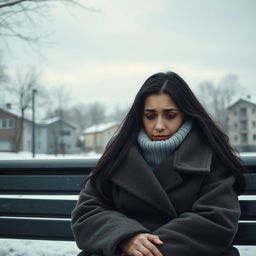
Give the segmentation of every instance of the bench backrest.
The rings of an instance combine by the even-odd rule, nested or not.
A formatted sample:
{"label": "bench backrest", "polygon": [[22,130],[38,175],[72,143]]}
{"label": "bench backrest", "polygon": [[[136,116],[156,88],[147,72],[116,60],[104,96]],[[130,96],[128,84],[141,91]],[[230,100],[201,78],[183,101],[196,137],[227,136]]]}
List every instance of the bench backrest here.
{"label": "bench backrest", "polygon": [[[10,161],[6,160],[0,162],[0,237],[5,238],[44,239],[49,240],[74,240],[72,232],[70,228],[70,214],[76,203],[77,197],[73,199],[68,199],[64,196],[71,195],[77,196],[81,188],[81,185],[97,162],[97,159],[90,159],[82,160],[14,160]],[[240,200],[242,211],[241,221],[238,232],[236,236],[235,243],[239,245],[256,245],[256,223],[249,223],[243,221],[255,221],[256,217],[256,200]],[[256,195],[256,164],[256,159],[252,157],[244,157],[243,160],[249,172],[245,174],[246,184],[246,195]],[[41,196],[53,196],[53,195],[61,198],[46,199]],[[24,195],[30,195],[30,198],[24,198]],[[13,194],[16,198],[10,198]],[[5,197],[7,194],[11,196]]]}

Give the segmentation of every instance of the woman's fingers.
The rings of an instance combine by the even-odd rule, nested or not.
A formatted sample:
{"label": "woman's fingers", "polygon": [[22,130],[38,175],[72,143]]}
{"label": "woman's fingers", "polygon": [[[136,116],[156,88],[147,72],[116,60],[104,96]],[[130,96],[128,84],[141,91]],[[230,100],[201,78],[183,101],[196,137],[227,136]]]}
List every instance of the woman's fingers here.
{"label": "woman's fingers", "polygon": [[149,241],[154,243],[158,245],[162,245],[163,243],[158,236],[149,234],[148,237],[148,239]]}
{"label": "woman's fingers", "polygon": [[[144,244],[143,244],[145,248],[147,248],[153,256],[163,256],[162,254],[154,244],[148,240],[147,241],[146,240]],[[145,255],[147,255],[146,253]]]}
{"label": "woman's fingers", "polygon": [[156,246],[154,245],[162,245],[163,243],[159,238],[158,236],[153,235],[146,233],[142,233],[144,234],[139,234],[124,241],[119,245],[122,249],[124,254],[121,254],[121,256],[163,256]]}

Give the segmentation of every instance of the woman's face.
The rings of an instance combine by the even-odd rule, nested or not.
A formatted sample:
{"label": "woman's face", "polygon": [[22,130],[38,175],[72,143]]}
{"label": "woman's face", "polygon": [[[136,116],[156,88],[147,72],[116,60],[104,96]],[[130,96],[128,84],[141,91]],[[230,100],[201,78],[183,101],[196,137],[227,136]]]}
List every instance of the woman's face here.
{"label": "woman's face", "polygon": [[147,96],[144,103],[143,118],[143,122],[145,131],[148,136],[151,140],[165,140],[169,138],[180,128],[184,121],[184,113],[180,111],[180,110],[172,98],[166,93],[160,94],[154,94]]}

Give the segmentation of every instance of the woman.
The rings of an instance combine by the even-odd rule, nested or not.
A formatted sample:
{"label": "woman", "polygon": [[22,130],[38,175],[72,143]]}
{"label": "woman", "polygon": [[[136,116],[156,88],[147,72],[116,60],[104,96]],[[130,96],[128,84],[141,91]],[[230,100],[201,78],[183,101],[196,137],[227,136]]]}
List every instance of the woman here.
{"label": "woman", "polygon": [[128,256],[239,256],[238,250],[231,245],[237,230],[240,213],[239,203],[237,197],[244,189],[244,181],[241,173],[243,169],[228,142],[228,138],[213,121],[196,98],[184,80],[174,72],[155,74],[148,78],[140,89],[130,110],[127,115],[117,136],[112,139],[81,192],[78,202],[72,213],[72,228],[78,247],[82,250],[81,255]]}

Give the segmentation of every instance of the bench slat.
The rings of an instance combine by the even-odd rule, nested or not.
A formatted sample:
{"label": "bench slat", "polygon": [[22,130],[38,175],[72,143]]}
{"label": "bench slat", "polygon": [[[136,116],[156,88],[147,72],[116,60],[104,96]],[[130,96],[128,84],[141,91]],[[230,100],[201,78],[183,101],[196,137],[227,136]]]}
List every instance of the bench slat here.
{"label": "bench slat", "polygon": [[241,200],[239,201],[240,205],[242,214],[241,215],[240,220],[256,220],[256,201],[248,200]]}
{"label": "bench slat", "polygon": [[89,175],[1,175],[0,182],[0,193],[3,194],[61,194],[78,194],[81,189],[81,185],[88,176]]}
{"label": "bench slat", "polygon": [[[74,208],[77,200],[59,199],[42,199],[12,198],[0,198],[0,212],[2,216],[18,216],[37,217],[41,217],[70,218],[70,213]],[[256,201],[246,200],[241,200],[240,203],[242,214],[240,220],[256,220]]]}
{"label": "bench slat", "polygon": [[0,215],[5,216],[16,216],[39,217],[45,217],[66,218],[70,218],[70,213],[75,208],[76,200],[49,199],[26,199],[22,198],[18,199],[10,198],[0,198]]}
{"label": "bench slat", "polygon": [[[52,240],[73,241],[74,239],[70,226],[70,220],[36,219],[20,219],[4,218],[0,218],[0,237],[5,238],[31,239]],[[234,244],[239,245],[255,245],[256,241],[256,223],[240,223],[238,233],[235,239]]]}
{"label": "bench slat", "polygon": [[[50,174],[46,175],[1,175],[0,184],[0,194],[61,194],[78,194],[81,188],[81,185],[88,176],[88,174],[80,175],[53,175]],[[256,174],[245,174],[246,187],[246,191],[244,194],[256,195]]]}
{"label": "bench slat", "polygon": [[31,239],[46,240],[53,240],[70,241],[74,240],[72,232],[70,226],[70,219],[64,220],[42,219],[24,219],[0,218],[0,237],[5,238]]}
{"label": "bench slat", "polygon": [[256,195],[256,174],[250,173],[246,173],[248,174],[244,174],[246,186],[245,192],[244,194]]}

